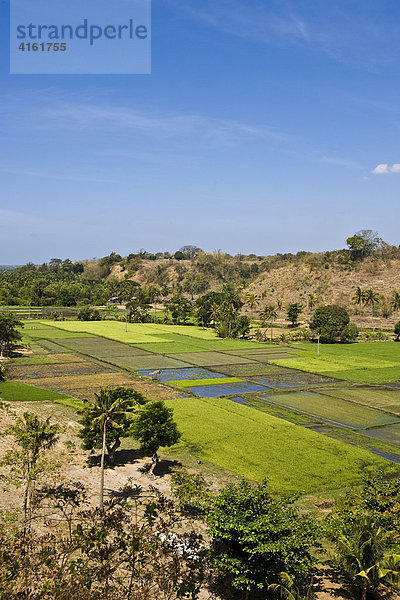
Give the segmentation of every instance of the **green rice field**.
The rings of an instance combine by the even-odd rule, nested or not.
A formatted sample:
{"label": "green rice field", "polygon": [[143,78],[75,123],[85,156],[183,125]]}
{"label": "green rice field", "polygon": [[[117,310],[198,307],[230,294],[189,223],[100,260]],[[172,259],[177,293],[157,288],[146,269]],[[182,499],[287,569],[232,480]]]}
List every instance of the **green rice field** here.
{"label": "green rice field", "polygon": [[385,410],[400,416],[400,389],[381,389],[373,387],[358,387],[354,388],[337,388],[333,390],[328,390],[324,389],[324,394],[376,408]]}
{"label": "green rice field", "polygon": [[[383,448],[383,455],[395,461],[399,443],[400,389],[375,385],[400,380],[400,343],[363,343],[347,345],[321,345],[321,357],[316,357],[316,346],[312,344],[297,344],[292,347],[217,338],[214,331],[198,327],[143,324],[129,324],[127,333],[124,322],[110,321],[93,322],[59,321],[26,321],[24,333],[36,353],[11,360],[9,370],[16,386],[30,376],[34,385],[43,385],[44,391],[56,394],[53,401],[59,403],[80,402],[69,397],[89,398],[103,385],[134,385],[139,381],[163,393],[174,408],[184,443],[200,458],[240,475],[256,480],[268,476],[275,491],[308,493],[342,487],[358,481],[363,465],[378,466],[389,462],[374,455],[374,451]],[[161,370],[162,387],[149,381],[151,370]],[[31,386],[6,390],[5,395],[16,397],[21,389],[26,396],[26,388],[40,390]],[[189,388],[192,393],[210,398],[181,397]],[[181,368],[198,374],[192,378],[181,375]],[[233,403],[228,396],[238,396]],[[126,371],[139,372],[134,376]]]}
{"label": "green rice field", "polygon": [[0,383],[0,399],[6,402],[52,402],[70,406],[74,408],[79,408],[83,405],[80,401],[67,395],[58,393],[52,390],[40,388],[35,386],[25,384],[18,382],[7,382],[9,381]]}
{"label": "green rice field", "polygon": [[282,493],[311,493],[324,490],[337,489],[358,482],[364,468],[384,466],[388,462],[368,452],[329,438],[248,407],[236,404],[226,399],[179,398],[167,402],[174,410],[174,416],[183,435],[183,444],[191,447],[196,456],[252,480],[260,480],[268,476],[272,490]]}
{"label": "green rice field", "polygon": [[318,419],[325,420],[347,427],[358,429],[383,425],[396,421],[396,417],[387,413],[338,398],[312,392],[302,391],[303,392],[293,393],[270,394],[260,395],[259,398],[263,398],[268,402],[277,404],[292,409],[300,411]]}
{"label": "green rice field", "polygon": [[298,348],[303,350],[298,358],[281,361],[273,360],[275,364],[321,374],[331,377],[363,383],[384,383],[400,381],[400,344],[392,342],[365,342],[352,344],[320,344],[320,357],[317,356],[317,347],[313,344],[301,344]]}

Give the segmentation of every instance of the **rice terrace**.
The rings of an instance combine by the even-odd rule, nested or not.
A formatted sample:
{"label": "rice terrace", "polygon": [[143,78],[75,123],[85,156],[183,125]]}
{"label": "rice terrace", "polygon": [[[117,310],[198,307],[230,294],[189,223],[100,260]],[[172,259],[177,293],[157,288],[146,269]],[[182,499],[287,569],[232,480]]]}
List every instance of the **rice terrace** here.
{"label": "rice terrace", "polygon": [[[133,387],[138,382],[160,388],[160,393],[174,410],[178,425],[183,434],[180,446],[191,447],[195,457],[214,464],[240,476],[259,481],[267,476],[274,491],[289,493],[312,493],[338,489],[357,481],[366,466],[376,467],[388,460],[400,463],[399,437],[400,425],[400,388],[392,387],[392,382],[399,381],[400,349],[396,344],[371,342],[361,344],[324,346],[320,357],[316,357],[316,347],[302,344],[276,345],[243,340],[217,338],[214,331],[202,327],[98,321],[91,322],[71,321],[26,320],[23,326],[23,340],[34,352],[11,360],[8,370],[10,380],[0,384],[0,396],[6,401],[27,400],[59,403],[77,408],[80,399],[88,398],[88,392],[107,382],[114,386],[122,382]],[[156,384],[150,377],[153,371],[159,371]],[[282,444],[287,450],[281,454]]]}

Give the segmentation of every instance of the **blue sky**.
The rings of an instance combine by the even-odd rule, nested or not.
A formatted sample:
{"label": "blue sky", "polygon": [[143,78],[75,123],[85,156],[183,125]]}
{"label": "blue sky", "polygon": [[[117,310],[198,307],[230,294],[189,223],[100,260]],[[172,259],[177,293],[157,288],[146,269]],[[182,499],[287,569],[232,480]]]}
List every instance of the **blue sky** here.
{"label": "blue sky", "polygon": [[79,259],[105,255],[114,249],[124,255],[143,247],[150,251],[173,250],[191,242],[207,250],[264,254],[303,250],[323,250],[343,247],[347,236],[362,228],[377,229],[386,241],[399,245],[400,155],[400,2],[390,0],[152,0],[152,75],[9,75],[8,3],[0,0],[0,182],[0,264],[46,261],[53,257]]}

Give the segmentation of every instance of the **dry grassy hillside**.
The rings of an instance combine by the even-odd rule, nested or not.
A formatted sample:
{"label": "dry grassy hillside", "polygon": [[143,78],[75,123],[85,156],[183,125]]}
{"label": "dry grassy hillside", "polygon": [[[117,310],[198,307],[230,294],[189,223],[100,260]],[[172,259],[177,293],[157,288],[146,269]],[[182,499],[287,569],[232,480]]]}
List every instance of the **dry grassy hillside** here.
{"label": "dry grassy hillside", "polygon": [[[354,304],[353,299],[356,288],[368,289],[372,288],[380,298],[380,303],[374,310],[376,316],[383,326],[390,326],[399,319],[400,315],[395,313],[385,317],[386,311],[390,312],[390,301],[394,291],[400,291],[400,260],[396,259],[386,261],[370,258],[350,269],[345,268],[337,264],[333,264],[326,268],[322,266],[316,268],[305,262],[298,264],[291,264],[277,268],[262,274],[246,288],[246,292],[255,293],[257,297],[261,298],[260,307],[266,304],[275,304],[278,297],[282,299],[284,306],[292,302],[299,302],[303,304],[306,316],[310,311],[308,307],[309,301],[309,294],[315,294],[318,304],[327,304],[336,303],[342,305],[358,318],[359,310]],[[365,324],[372,323],[369,308],[365,307],[362,310],[362,319]]]}
{"label": "dry grassy hillside", "polygon": [[[132,271],[127,263],[114,264],[108,277],[121,280],[127,278],[143,285],[168,286],[171,294],[181,291],[189,297],[196,297],[209,291],[221,290],[224,284],[233,284],[241,293],[244,300],[247,293],[254,293],[259,300],[254,315],[264,308],[266,304],[276,304],[278,299],[282,300],[284,307],[293,302],[300,302],[304,308],[302,320],[306,321],[313,309],[309,307],[309,295],[313,294],[317,305],[336,303],[346,307],[356,322],[366,326],[372,325],[390,328],[400,318],[400,314],[391,310],[391,299],[394,292],[400,292],[400,260],[398,248],[391,247],[393,251],[389,254],[375,254],[359,262],[343,260],[344,251],[320,253],[299,253],[295,255],[277,255],[272,257],[248,256],[232,256],[221,253],[203,253],[194,260],[141,260]],[[375,318],[371,319],[371,309],[363,306],[361,318],[353,300],[354,292],[359,285],[363,290],[372,289],[379,296],[379,302],[374,308]],[[244,312],[249,312],[245,305]]]}

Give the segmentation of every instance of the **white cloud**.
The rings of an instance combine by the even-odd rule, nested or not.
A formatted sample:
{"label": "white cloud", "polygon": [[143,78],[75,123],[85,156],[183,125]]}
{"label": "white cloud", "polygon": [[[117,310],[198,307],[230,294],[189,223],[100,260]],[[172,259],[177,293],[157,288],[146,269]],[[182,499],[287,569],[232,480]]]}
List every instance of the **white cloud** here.
{"label": "white cloud", "polygon": [[373,170],[372,173],[378,175],[388,174],[393,173],[400,173],[400,163],[395,163],[391,166],[386,163],[385,163],[377,165]]}
{"label": "white cloud", "polygon": [[390,173],[388,164],[379,164],[373,169],[372,173],[378,175]]}

